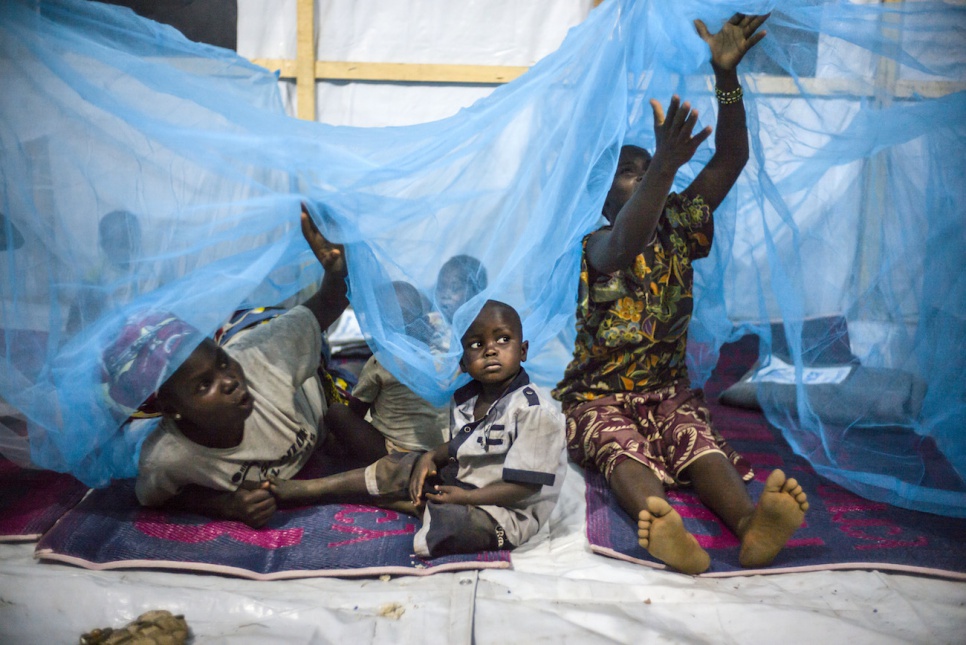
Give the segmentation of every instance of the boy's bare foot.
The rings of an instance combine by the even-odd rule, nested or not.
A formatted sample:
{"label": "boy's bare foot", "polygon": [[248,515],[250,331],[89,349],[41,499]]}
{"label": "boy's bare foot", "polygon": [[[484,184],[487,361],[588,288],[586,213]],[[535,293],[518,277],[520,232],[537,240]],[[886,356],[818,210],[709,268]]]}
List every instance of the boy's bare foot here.
{"label": "boy's bare foot", "polygon": [[659,497],[648,497],[647,502],[647,509],[640,512],[638,522],[638,530],[639,542],[651,555],[677,570],[691,575],[705,572],[710,565],[710,558],[706,551],[700,546],[694,536],[685,529],[682,518],[670,505],[667,501]]}
{"label": "boy's bare foot", "polygon": [[373,501],[374,505],[386,509],[399,512],[416,517],[420,517],[421,515],[422,508],[417,508],[409,499],[403,499],[405,500]]}
{"label": "boy's bare foot", "polygon": [[269,490],[275,497],[278,503],[287,506],[319,504],[320,491],[316,480],[286,480],[274,478],[269,478]]}
{"label": "boy's bare foot", "polygon": [[787,477],[780,469],[775,469],[766,480],[764,490],[752,515],[747,521],[747,529],[743,532],[739,561],[742,567],[760,567],[769,565],[803,522],[805,513],[809,507],[807,496],[795,479]]}

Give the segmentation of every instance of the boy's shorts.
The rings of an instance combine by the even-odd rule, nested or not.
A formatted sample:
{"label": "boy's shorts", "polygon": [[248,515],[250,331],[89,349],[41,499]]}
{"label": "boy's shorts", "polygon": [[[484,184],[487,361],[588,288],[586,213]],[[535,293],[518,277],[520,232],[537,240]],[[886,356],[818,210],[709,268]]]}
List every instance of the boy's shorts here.
{"label": "boy's shorts", "polygon": [[[504,530],[488,513],[478,507],[458,504],[440,504],[428,500],[423,515],[423,525],[414,538],[414,547],[416,554],[425,557],[436,557],[446,555],[515,548],[505,537]],[[391,453],[365,468],[366,489],[370,495],[388,500],[409,500],[409,482],[413,469],[424,452]],[[444,484],[466,487],[455,480],[451,469],[444,468],[438,481]],[[426,486],[431,485],[428,479]]]}
{"label": "boy's shorts", "polygon": [[682,478],[682,472],[698,458],[711,453],[722,454],[731,461],[744,481],[750,481],[754,475],[749,463],[740,455],[712,428],[710,412],[700,390],[693,390],[685,384],[680,383],[649,392],[623,392],[565,408],[568,452],[574,461],[583,466],[593,466],[610,481],[614,468],[625,459],[632,459],[646,466],[669,488],[691,483]]}
{"label": "boy's shorts", "polygon": [[414,452],[413,450],[399,446],[390,439],[388,438],[384,438],[387,454]]}

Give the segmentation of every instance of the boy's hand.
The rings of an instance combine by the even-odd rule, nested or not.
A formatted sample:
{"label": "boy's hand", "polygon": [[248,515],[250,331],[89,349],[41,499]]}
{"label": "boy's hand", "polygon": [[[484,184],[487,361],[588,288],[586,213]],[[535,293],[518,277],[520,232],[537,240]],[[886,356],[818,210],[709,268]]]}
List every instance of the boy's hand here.
{"label": "boy's hand", "polygon": [[276,499],[269,490],[269,482],[263,482],[255,488],[242,487],[233,492],[228,500],[228,504],[225,510],[227,518],[241,521],[253,528],[259,528],[265,525],[277,509]]}
{"label": "boy's hand", "polygon": [[437,503],[448,504],[453,504],[470,505],[471,501],[468,492],[464,489],[456,486],[444,485],[436,485],[433,490],[426,493],[427,498]]}
{"label": "boy's hand", "polygon": [[426,479],[437,475],[437,471],[432,452],[427,452],[422,455],[414,468],[410,478],[410,498],[414,506],[421,508],[424,504],[422,497]]}
{"label": "boy's hand", "polygon": [[301,213],[301,228],[304,237],[320,263],[327,273],[331,271],[344,276],[346,273],[345,254],[343,245],[330,243],[318,229],[310,217],[303,203]]}
{"label": "boy's hand", "polygon": [[756,34],[757,29],[763,24],[770,14],[760,15],[748,15],[737,13],[716,33],[712,34],[702,20],[695,20],[694,25],[699,35],[708,45],[711,52],[712,66],[722,70],[731,70],[735,68],[747,52],[767,34],[763,31]]}
{"label": "boy's hand", "polygon": [[655,153],[651,163],[658,169],[664,169],[673,173],[692,158],[698,147],[702,143],[710,136],[712,129],[709,125],[696,135],[692,136],[693,129],[697,122],[698,112],[691,109],[690,104],[686,102],[681,105],[679,96],[675,95],[671,99],[666,116],[659,101],[652,99],[650,103],[653,111],[656,142]]}

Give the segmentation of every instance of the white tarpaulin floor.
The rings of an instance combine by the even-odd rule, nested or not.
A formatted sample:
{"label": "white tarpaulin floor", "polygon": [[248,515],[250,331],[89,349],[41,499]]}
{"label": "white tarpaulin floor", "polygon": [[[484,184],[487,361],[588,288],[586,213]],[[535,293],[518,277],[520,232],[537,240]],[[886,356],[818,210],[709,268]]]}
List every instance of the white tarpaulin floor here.
{"label": "white tarpaulin floor", "polygon": [[149,609],[165,609],[185,616],[197,643],[436,643],[596,642],[767,643],[931,643],[962,643],[966,628],[966,583],[869,571],[835,571],[726,578],[695,578],[592,555],[585,535],[584,483],[579,471],[572,465],[549,527],[513,554],[513,570],[491,570],[388,579],[315,579],[263,582],[208,575],[147,571],[91,571],[33,560],[33,544],[0,544],[0,643],[69,643],[94,627],[121,626]]}

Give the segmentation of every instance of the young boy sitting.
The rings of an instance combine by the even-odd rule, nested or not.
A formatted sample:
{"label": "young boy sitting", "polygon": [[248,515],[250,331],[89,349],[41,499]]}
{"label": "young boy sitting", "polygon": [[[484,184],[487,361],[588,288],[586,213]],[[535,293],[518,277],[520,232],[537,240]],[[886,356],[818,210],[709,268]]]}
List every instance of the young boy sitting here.
{"label": "young boy sitting", "polygon": [[281,503],[298,504],[343,501],[366,501],[422,513],[423,525],[414,538],[414,552],[424,557],[498,549],[512,549],[529,539],[548,518],[557,498],[565,467],[561,457],[564,444],[564,420],[547,394],[532,384],[521,364],[527,357],[528,343],[522,339],[522,324],[516,311],[507,304],[489,300],[461,339],[463,350],[460,367],[474,379],[455,393],[451,408],[450,440],[433,451],[391,454],[364,468],[308,482],[273,480],[270,489]]}
{"label": "young boy sitting", "polygon": [[[330,430],[333,448],[364,464],[371,463],[389,453],[432,450],[444,441],[449,427],[448,407],[435,407],[411,390],[383,366],[376,357],[372,355],[363,367],[349,403],[332,405],[326,415],[326,424]],[[412,284],[401,281],[392,282],[393,293],[383,297],[394,297],[399,304],[403,325],[407,334],[430,345],[436,350],[445,351],[449,345],[449,326],[457,309],[487,287],[486,269],[475,257],[458,254],[448,259],[439,270],[433,294],[439,311],[430,311],[432,306]]]}
{"label": "young boy sitting", "polygon": [[484,290],[488,286],[487,270],[477,258],[467,255],[457,255],[450,258],[443,264],[438,273],[436,285],[434,289],[434,299],[439,310],[446,322],[452,322],[453,317],[458,309],[469,300]]}
{"label": "young boy sitting", "polygon": [[131,321],[104,355],[104,369],[112,402],[124,409],[140,407],[136,392],[143,392],[145,383],[156,390],[150,402],[164,416],[156,429],[143,443],[135,492],[141,504],[198,513],[221,519],[240,520],[253,527],[263,526],[276,510],[276,501],[268,489],[267,477],[292,477],[302,468],[325,431],[323,419],[326,405],[317,373],[321,353],[322,333],[347,307],[344,255],[341,248],[327,243],[303,209],[302,232],[326,272],[320,288],[308,301],[268,323],[257,327],[226,349],[218,346],[210,337],[199,341],[200,332],[174,315],[154,313]]}
{"label": "young boy sitting", "polygon": [[443,353],[448,352],[451,345],[451,324],[458,309],[485,289],[488,284],[487,270],[477,258],[463,254],[450,257],[441,267],[438,272],[430,310],[427,314],[427,319],[434,333],[429,343],[434,350]]}
{"label": "young boy sitting", "polygon": [[[390,453],[413,451],[424,452],[435,448],[445,441],[449,423],[448,406],[436,407],[417,395],[383,366],[376,357],[372,355],[363,367],[348,404],[333,404],[326,415],[326,424],[338,449],[343,449],[360,464],[369,464]],[[398,281],[391,284],[392,292],[384,295],[396,298],[400,308],[402,326],[408,335],[427,344],[432,334],[423,297],[415,287],[407,282]]]}

